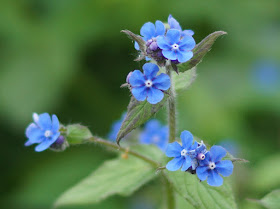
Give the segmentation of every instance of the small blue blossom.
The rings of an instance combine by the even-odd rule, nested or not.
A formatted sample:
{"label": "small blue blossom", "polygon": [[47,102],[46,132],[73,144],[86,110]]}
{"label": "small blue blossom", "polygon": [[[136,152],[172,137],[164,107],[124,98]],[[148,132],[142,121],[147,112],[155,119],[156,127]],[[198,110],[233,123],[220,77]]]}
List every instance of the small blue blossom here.
{"label": "small blue blossom", "polygon": [[[155,38],[160,35],[164,35],[165,31],[165,27],[163,23],[162,22],[157,20],[154,24],[150,22],[145,23],[140,30],[140,33],[142,37],[143,35],[143,40],[147,41],[153,38]],[[137,42],[135,42],[135,48],[136,50],[140,50],[139,46]]]}
{"label": "small blue blossom", "polygon": [[26,130],[26,136],[28,140],[25,144],[25,146],[29,146],[33,144],[40,144],[35,147],[35,151],[40,152],[45,150],[49,148],[52,144],[56,142],[60,135],[59,128],[59,121],[56,115],[52,114],[52,119],[48,113],[44,113],[39,115],[35,113],[34,112],[33,117],[34,122],[29,125]]}
{"label": "small blue blossom", "polygon": [[131,91],[134,97],[139,101],[143,101],[147,99],[148,103],[155,104],[159,102],[163,99],[164,95],[164,91],[168,90],[170,87],[170,79],[168,75],[163,73],[157,76],[159,69],[157,65],[152,63],[147,63],[143,65],[144,75],[141,71],[137,70],[134,70],[130,75],[128,79],[128,83],[129,83],[131,87]]}
{"label": "small blue blossom", "polygon": [[168,143],[168,127],[166,126],[162,126],[159,122],[158,120],[154,119],[147,122],[143,131],[140,135],[140,142],[143,144],[154,144],[159,147],[164,152]]}
{"label": "small blue blossom", "polygon": [[194,166],[194,168],[197,162],[196,158],[198,153],[197,153],[196,149],[198,148],[198,143],[196,142],[193,143],[193,135],[188,131],[183,131],[180,137],[182,141],[182,146],[177,142],[175,142],[168,144],[166,151],[166,156],[169,157],[174,157],[174,159],[173,159],[167,163],[166,168],[171,171],[175,171],[181,168],[182,171],[185,171]]}
{"label": "small blue blossom", "polygon": [[226,150],[220,146],[212,146],[209,152],[206,153],[205,158],[204,160],[199,160],[199,165],[196,170],[197,175],[200,180],[203,181],[207,179],[207,183],[211,186],[221,186],[223,183],[223,178],[218,174],[220,174],[226,177],[231,175],[233,171],[233,163],[229,160],[222,160],[222,158],[226,156]]}
{"label": "small blue blossom", "polygon": [[182,31],[182,29],[179,23],[176,19],[171,16],[173,15],[169,15],[168,19],[168,23],[170,27],[170,29],[176,29],[180,31],[181,31],[181,35],[183,36],[190,35],[188,36],[193,36],[194,34],[195,33],[191,30],[186,30]]}
{"label": "small blue blossom", "polygon": [[118,133],[121,127],[122,123],[124,120],[126,116],[126,112],[124,113],[123,113],[120,120],[114,122],[111,127],[111,131],[109,132],[108,136],[107,136],[109,140],[114,141],[116,140],[117,136]]}
{"label": "small blue blossom", "polygon": [[193,57],[193,53],[192,51],[196,44],[194,39],[190,36],[181,36],[181,32],[179,30],[175,29],[171,29],[167,31],[166,36],[158,36],[157,39],[157,44],[160,49],[162,49],[162,53],[164,57],[173,61],[177,60],[181,63],[185,62],[189,60]]}

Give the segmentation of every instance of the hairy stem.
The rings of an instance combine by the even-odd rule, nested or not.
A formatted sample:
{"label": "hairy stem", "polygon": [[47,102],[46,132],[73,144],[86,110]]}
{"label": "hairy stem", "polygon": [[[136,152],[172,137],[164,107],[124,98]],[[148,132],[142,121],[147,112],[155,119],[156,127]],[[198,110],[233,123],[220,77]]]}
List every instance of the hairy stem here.
{"label": "hairy stem", "polygon": [[172,185],[170,183],[165,175],[163,175],[163,180],[164,184],[165,188],[164,186],[166,197],[166,201],[167,209],[174,209],[176,208],[175,201],[175,197]]}
{"label": "hairy stem", "polygon": [[120,147],[116,144],[106,140],[100,138],[95,136],[94,136],[90,138],[89,137],[88,141],[103,145],[109,148],[115,149],[115,150],[127,153],[128,154],[130,154],[150,164],[156,168],[157,168],[161,165],[159,163],[141,154],[134,151],[127,149],[129,148]]}
{"label": "hairy stem", "polygon": [[168,115],[169,133],[169,143],[170,143],[175,141],[176,133],[176,96],[173,82],[172,77],[172,67],[170,66],[168,67],[166,67],[167,74],[169,75],[171,82],[171,84],[169,93],[168,108]]}

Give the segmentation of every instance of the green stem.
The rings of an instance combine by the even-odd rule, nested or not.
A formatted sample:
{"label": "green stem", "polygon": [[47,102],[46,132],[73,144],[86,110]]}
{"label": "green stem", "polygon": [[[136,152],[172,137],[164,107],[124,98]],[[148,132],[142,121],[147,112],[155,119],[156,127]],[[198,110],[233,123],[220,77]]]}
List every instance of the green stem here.
{"label": "green stem", "polygon": [[169,75],[171,82],[170,90],[169,92],[168,109],[168,115],[169,133],[169,141],[170,143],[175,141],[176,135],[176,96],[174,86],[172,79],[172,67],[170,66],[168,67],[166,67],[167,74]]}
{"label": "green stem", "polygon": [[106,140],[100,138],[95,136],[94,136],[90,138],[89,137],[88,141],[103,145],[113,149],[121,151],[132,155],[150,164],[156,168],[157,168],[161,165],[159,163],[145,156],[134,151],[127,149],[129,148],[120,147],[116,144]]}
{"label": "green stem", "polygon": [[165,187],[166,199],[166,201],[167,209],[174,209],[176,208],[175,197],[172,185],[171,185],[166,176],[163,175],[163,179]]}

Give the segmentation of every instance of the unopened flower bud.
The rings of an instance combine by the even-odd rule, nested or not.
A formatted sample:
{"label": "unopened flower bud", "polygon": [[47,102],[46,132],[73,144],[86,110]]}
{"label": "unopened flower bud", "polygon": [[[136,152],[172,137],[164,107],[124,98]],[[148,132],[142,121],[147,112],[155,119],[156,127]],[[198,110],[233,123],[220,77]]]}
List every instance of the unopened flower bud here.
{"label": "unopened flower bud", "polygon": [[152,42],[149,47],[150,50],[155,51],[158,49],[158,46],[156,42]]}

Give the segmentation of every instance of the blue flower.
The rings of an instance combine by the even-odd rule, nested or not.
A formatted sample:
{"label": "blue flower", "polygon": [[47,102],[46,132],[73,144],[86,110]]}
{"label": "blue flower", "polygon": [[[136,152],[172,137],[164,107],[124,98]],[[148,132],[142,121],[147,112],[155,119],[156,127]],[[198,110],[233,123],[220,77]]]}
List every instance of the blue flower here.
{"label": "blue flower", "polygon": [[116,140],[117,136],[118,133],[121,127],[122,123],[124,120],[126,116],[126,112],[124,113],[123,113],[120,120],[114,122],[111,127],[111,130],[107,137],[108,137],[109,140],[114,141]]}
{"label": "blue flower", "polygon": [[154,144],[160,148],[161,150],[165,151],[166,147],[168,143],[168,127],[166,126],[161,126],[161,125],[158,120],[154,119],[152,121],[151,119],[148,123],[147,122],[143,131],[140,135],[140,142],[143,144]]}
{"label": "blue flower", "polygon": [[226,177],[231,175],[233,171],[233,163],[229,160],[222,160],[222,158],[226,156],[226,150],[220,146],[212,146],[209,152],[206,153],[205,158],[204,160],[199,161],[199,165],[196,170],[197,175],[200,180],[203,181],[207,179],[207,183],[212,186],[221,186],[223,183],[223,178],[218,174],[220,174]]}
{"label": "blue flower", "polygon": [[182,29],[179,23],[176,19],[171,16],[173,15],[169,15],[168,19],[168,23],[170,27],[170,29],[176,29],[180,31],[181,31],[181,35],[183,36],[190,35],[188,36],[193,36],[194,34],[195,33],[191,30],[186,30],[182,31]]}
{"label": "blue flower", "polygon": [[196,149],[198,148],[198,143],[196,142],[193,143],[193,135],[188,131],[183,131],[180,137],[182,141],[182,146],[177,142],[175,142],[168,144],[166,151],[166,156],[170,157],[174,157],[174,159],[173,159],[167,163],[166,168],[171,171],[175,171],[181,168],[182,172],[187,170],[191,167],[195,167],[195,165],[197,162],[196,158],[198,153],[197,153]]}
{"label": "blue flower", "polygon": [[146,98],[149,103],[154,104],[158,103],[159,102],[163,99],[164,95],[163,91],[168,90],[170,87],[170,80],[169,76],[163,73],[157,76],[159,69],[157,65],[152,63],[147,63],[143,65],[144,75],[141,71],[137,70],[134,70],[131,74],[128,79],[128,82],[131,86],[131,91],[134,97],[139,101],[144,101]]}
{"label": "blue flower", "polygon": [[52,144],[56,142],[56,141],[60,135],[59,128],[59,121],[56,115],[52,114],[52,119],[48,113],[44,113],[39,115],[35,113],[34,112],[33,117],[34,123],[32,123],[27,127],[26,132],[26,136],[28,140],[25,144],[25,146],[29,146],[33,144],[40,144],[35,147],[35,151],[40,152],[45,150],[49,148]]}
{"label": "blue flower", "polygon": [[175,29],[171,29],[167,31],[166,36],[158,36],[157,39],[157,44],[160,49],[162,49],[162,53],[165,58],[172,60],[177,60],[181,63],[185,62],[189,60],[193,57],[193,52],[191,51],[195,46],[196,44],[194,39],[190,36],[181,36],[181,32],[179,30]]}
{"label": "blue flower", "polygon": [[[140,30],[140,34],[143,36],[143,40],[147,41],[153,38],[155,38],[160,35],[164,35],[165,31],[165,27],[163,23],[162,22],[157,20],[154,24],[150,22],[145,23]],[[140,49],[138,44],[139,43],[135,42],[135,49],[138,50]]]}

